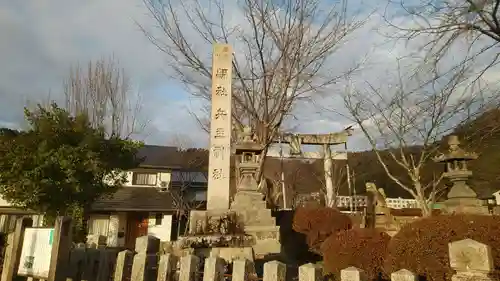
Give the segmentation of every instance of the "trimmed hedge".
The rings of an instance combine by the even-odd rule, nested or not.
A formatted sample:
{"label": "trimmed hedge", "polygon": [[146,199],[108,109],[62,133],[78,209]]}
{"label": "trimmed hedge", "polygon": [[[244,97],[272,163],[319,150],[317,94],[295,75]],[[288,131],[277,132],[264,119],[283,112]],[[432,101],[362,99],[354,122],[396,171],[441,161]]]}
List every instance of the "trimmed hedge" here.
{"label": "trimmed hedge", "polygon": [[391,238],[388,234],[377,229],[365,228],[355,228],[348,230],[339,232],[338,234],[331,235],[323,244],[321,248],[324,259],[324,269],[326,274],[333,274],[336,280],[340,280],[340,270],[353,266],[363,269],[367,275],[369,281],[387,277],[383,274],[384,260],[386,255],[389,242]]}
{"label": "trimmed hedge", "polygon": [[344,230],[350,229],[352,226],[352,222],[348,215],[342,213],[336,209],[324,207],[317,208],[313,207],[301,207],[296,209],[293,220],[293,230],[306,235],[307,243],[309,247],[313,252],[320,253],[321,244],[332,234]]}
{"label": "trimmed hedge", "polygon": [[385,264],[385,272],[394,272],[404,268],[412,271],[428,281],[435,281],[450,280],[454,272],[449,266],[448,243],[468,238],[484,243],[491,247],[494,260],[495,268],[500,268],[500,216],[467,215],[463,214],[457,214],[455,215],[444,215],[422,218],[410,224],[404,225],[400,231],[392,238],[389,244],[388,253]]}

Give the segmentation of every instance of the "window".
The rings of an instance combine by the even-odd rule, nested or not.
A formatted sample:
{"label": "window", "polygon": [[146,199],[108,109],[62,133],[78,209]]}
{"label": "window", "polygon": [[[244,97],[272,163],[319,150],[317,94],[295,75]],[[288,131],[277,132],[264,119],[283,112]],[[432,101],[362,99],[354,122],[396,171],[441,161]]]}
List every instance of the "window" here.
{"label": "window", "polygon": [[90,218],[88,226],[89,234],[99,235],[106,236],[108,235],[109,223],[109,216],[107,215],[94,215],[90,217]]}
{"label": "window", "polygon": [[196,192],[195,193],[194,200],[197,201],[206,201],[207,199],[207,191],[198,191]]}
{"label": "window", "polygon": [[133,185],[141,185],[156,186],[157,184],[157,174],[155,173],[148,173],[138,172],[134,172],[133,177]]}
{"label": "window", "polygon": [[163,214],[161,213],[156,213],[155,218],[155,225],[158,226],[162,224]]}

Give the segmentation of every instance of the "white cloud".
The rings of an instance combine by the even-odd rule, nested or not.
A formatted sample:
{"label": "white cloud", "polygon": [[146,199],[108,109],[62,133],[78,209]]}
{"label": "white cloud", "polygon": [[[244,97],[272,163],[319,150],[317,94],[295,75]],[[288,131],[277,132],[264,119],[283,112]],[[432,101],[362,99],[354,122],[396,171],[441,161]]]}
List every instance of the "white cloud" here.
{"label": "white cloud", "polygon": [[[163,144],[171,134],[180,133],[191,136],[200,145],[207,145],[208,137],[198,127],[197,123],[187,110],[198,111],[202,106],[202,102],[189,100],[189,94],[175,82],[167,79],[164,73],[169,73],[167,57],[149,42],[134,21],[151,28],[156,24],[152,21],[141,0],[78,1],[74,0],[25,0],[27,1],[0,1],[0,75],[0,123],[12,125],[19,124],[22,119],[22,106],[29,100],[43,100],[51,90],[53,96],[60,94],[61,84],[70,65],[77,62],[84,63],[90,59],[96,59],[114,54],[132,78],[135,88],[140,90],[144,98],[144,111],[151,122],[146,138],[147,142]],[[388,42],[387,38],[380,34],[384,26],[384,20],[380,14],[373,14],[368,19],[366,25],[352,34],[348,43],[329,60],[330,75],[343,70],[354,61],[368,57],[355,79],[359,81],[367,80],[384,85],[391,79],[395,68],[395,59],[408,53],[409,47],[401,43]],[[324,133],[342,130],[346,126],[352,124],[345,111],[341,97],[345,89],[340,85],[323,90],[322,98],[315,102],[336,113],[326,113],[313,104],[303,104],[294,111],[297,120],[290,120],[286,126],[302,133]],[[237,7],[237,1],[224,1],[228,25],[240,26],[242,33],[249,28],[244,17]],[[201,40],[185,20],[183,24],[196,52],[206,53],[205,59],[210,63],[211,45]],[[365,146],[363,138],[357,133],[350,141],[349,147],[359,148]],[[244,60],[241,42],[231,42],[239,60]],[[372,5],[372,0],[361,4],[356,1],[350,9]],[[494,83],[498,75],[491,71],[486,77]],[[205,11],[214,14],[214,7],[206,6]]]}
{"label": "white cloud", "polygon": [[50,90],[52,100],[61,97],[62,82],[68,73],[69,65],[77,63],[86,64],[88,60],[95,60],[105,57],[114,56],[132,79],[134,89],[140,91],[144,101],[143,112],[144,117],[153,120],[146,141],[154,143],[161,143],[169,133],[180,129],[197,134],[199,129],[192,121],[190,115],[175,101],[184,99],[187,95],[168,79],[163,72],[165,65],[164,56],[151,44],[140,30],[135,21],[145,24],[153,24],[141,0],[78,1],[74,0],[28,0],[26,1],[0,1],[0,62],[0,97],[3,101],[0,105],[0,119],[4,125],[13,126],[22,123],[23,116],[22,109],[28,102],[46,101]]}

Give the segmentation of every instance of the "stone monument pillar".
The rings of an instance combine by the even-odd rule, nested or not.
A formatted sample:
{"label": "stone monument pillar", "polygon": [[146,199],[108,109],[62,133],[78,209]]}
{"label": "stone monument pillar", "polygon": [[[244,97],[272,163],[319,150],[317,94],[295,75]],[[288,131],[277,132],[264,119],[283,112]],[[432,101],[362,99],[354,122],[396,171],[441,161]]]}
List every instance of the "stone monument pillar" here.
{"label": "stone monument pillar", "polygon": [[280,253],[281,247],[279,241],[279,228],[271,214],[271,210],[266,208],[264,196],[258,189],[258,185],[255,177],[259,168],[259,162],[264,146],[255,143],[250,128],[245,128],[235,149],[236,153],[238,187],[230,210],[230,175],[231,145],[231,98],[232,48],[228,45],[215,43],[213,52],[211,125],[210,132],[210,146],[208,180],[207,211],[195,210],[190,210],[189,235],[179,238],[176,244],[181,249],[197,249],[197,253],[207,252],[231,260],[237,257],[253,258],[251,251],[258,257],[270,254]]}
{"label": "stone monument pillar", "polygon": [[279,253],[281,250],[281,246],[279,238],[279,226],[276,226],[276,222],[274,217],[272,217],[271,210],[267,208],[267,204],[264,198],[264,195],[259,189],[256,177],[259,167],[259,160],[266,155],[262,155],[265,146],[257,143],[250,128],[246,127],[240,136],[235,146],[235,156],[237,164],[237,189],[230,209],[236,214],[239,224],[243,226],[245,234],[253,236],[256,241],[252,247],[256,257]]}
{"label": "stone monument pillar", "polygon": [[450,136],[448,141],[449,148],[447,154],[442,154],[434,158],[435,162],[445,164],[445,171],[443,175],[446,178],[452,183],[452,185],[447,195],[447,199],[444,203],[445,207],[445,212],[450,213],[466,213],[489,214],[486,202],[477,198],[477,194],[467,183],[468,179],[472,176],[472,171],[468,170],[467,165],[468,161],[477,159],[478,157],[476,153],[467,152],[459,147],[460,142],[457,136]]}
{"label": "stone monument pillar", "polygon": [[211,111],[210,140],[209,168],[208,173],[207,210],[228,210],[230,202],[230,166],[231,124],[231,106],[232,60],[232,49],[230,45],[222,44],[215,44],[213,48]]}

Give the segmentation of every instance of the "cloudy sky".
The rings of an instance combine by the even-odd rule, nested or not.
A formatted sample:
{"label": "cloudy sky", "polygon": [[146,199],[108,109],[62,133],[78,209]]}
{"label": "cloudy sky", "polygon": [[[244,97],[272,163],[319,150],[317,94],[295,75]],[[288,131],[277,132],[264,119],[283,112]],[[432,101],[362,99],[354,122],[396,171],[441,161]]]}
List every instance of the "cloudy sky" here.
{"label": "cloudy sky", "polygon": [[[25,104],[46,100],[49,95],[53,99],[61,96],[62,81],[67,76],[70,65],[114,55],[130,76],[135,90],[140,91],[144,99],[143,112],[151,121],[143,137],[148,144],[166,144],[176,135],[189,136],[199,147],[207,144],[208,136],[200,130],[195,120],[190,114],[188,109],[196,110],[198,101],[192,99],[176,81],[172,81],[164,74],[168,72],[166,56],[157,50],[147,39],[136,24],[138,22],[147,27],[154,24],[150,18],[142,0],[32,0],[16,1],[0,0],[0,126],[19,126],[22,122],[22,109]],[[401,55],[402,48],[383,43],[387,40],[376,31],[384,23],[380,15],[375,13],[369,19],[365,27],[354,36],[342,53],[343,58],[364,56],[368,59],[363,76],[375,75],[387,71],[387,63]],[[326,118],[313,107],[301,109],[298,131],[310,133],[316,132],[323,133],[341,129],[350,122],[342,118]],[[354,4],[368,12],[377,5],[377,0],[365,2],[358,0]]]}

